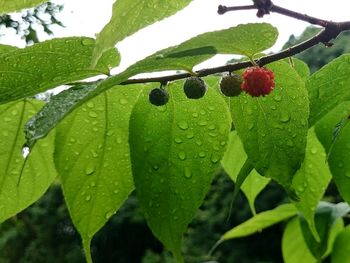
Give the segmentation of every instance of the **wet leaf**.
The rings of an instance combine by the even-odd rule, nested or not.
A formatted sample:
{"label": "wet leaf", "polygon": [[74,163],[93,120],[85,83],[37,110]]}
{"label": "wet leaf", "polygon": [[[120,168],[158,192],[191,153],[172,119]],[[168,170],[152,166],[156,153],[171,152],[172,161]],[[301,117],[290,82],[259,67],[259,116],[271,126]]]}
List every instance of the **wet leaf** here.
{"label": "wet leaf", "polygon": [[332,177],[337,187],[340,194],[346,202],[350,203],[350,191],[349,193],[350,185],[350,146],[349,142],[350,130],[350,125],[344,125],[340,132],[338,134],[335,141],[334,132],[337,124],[343,120],[344,120],[344,116],[348,116],[350,109],[350,102],[345,102],[336,107],[315,125],[315,131],[320,141],[327,151],[329,167],[332,173]]}
{"label": "wet leaf", "polygon": [[173,14],[187,6],[192,0],[179,0],[175,1],[169,0],[136,0],[132,1],[126,0],[119,0],[114,3],[112,17],[108,24],[107,24],[97,36],[96,47],[94,51],[93,64],[96,64],[102,53],[106,50],[115,46],[116,43],[144,27],[160,20]]}
{"label": "wet leaf", "polygon": [[19,101],[6,104],[0,106],[0,115],[1,123],[0,134],[2,138],[0,141],[0,223],[18,213],[39,199],[46,191],[56,176],[53,160],[53,146],[54,134],[50,134],[47,138],[39,143],[32,149],[27,149],[28,153],[24,152],[25,155],[29,155],[26,160],[22,157],[22,150],[25,140],[23,132],[23,126],[30,116],[32,116],[40,107],[43,103],[33,100],[27,100],[23,101]]}
{"label": "wet leaf", "polygon": [[245,55],[249,57],[270,47],[275,43],[278,33],[277,29],[269,24],[263,23],[251,24],[240,25],[228,29],[201,34],[179,45],[162,50],[132,65],[128,70],[135,74],[143,72],[147,72],[169,70],[178,70],[182,69],[190,71],[196,65],[208,59],[216,54],[238,54]]}
{"label": "wet leaf", "polygon": [[208,190],[226,148],[231,122],[229,111],[220,95],[214,90],[210,88],[203,98],[196,100],[187,99],[182,89],[183,81],[170,84],[167,88],[170,95],[170,101],[164,106],[153,106],[148,100],[149,88],[140,97],[132,113],[130,124],[130,144],[133,173],[137,194],[149,225],[155,236],[159,238],[166,247],[172,251],[178,262],[182,262],[181,249],[182,236],[196,212]]}
{"label": "wet leaf", "polygon": [[337,220],[345,215],[350,212],[350,208],[348,204],[344,203],[333,204],[325,202],[320,202],[315,212],[315,226],[320,238],[320,242],[316,241],[308,226],[308,224],[302,216],[300,223],[301,228],[304,239],[310,251],[316,259],[320,259],[326,254],[329,241],[331,235],[331,231]]}
{"label": "wet leaf", "polygon": [[262,212],[256,215],[239,225],[226,232],[221,238],[222,241],[226,240],[248,236],[258,232],[264,229],[287,219],[297,214],[297,210],[295,208],[292,204],[284,204],[275,208],[275,209]]}
{"label": "wet leaf", "polygon": [[47,2],[46,0],[0,0],[0,14],[11,13],[9,12],[19,11],[23,9],[37,6],[40,4]]}
{"label": "wet leaf", "polygon": [[0,104],[26,97],[31,96],[63,84],[83,79],[89,77],[101,74],[109,74],[109,65],[115,65],[120,59],[119,55],[116,50],[108,52],[97,65],[95,68],[91,68],[91,64],[92,54],[95,43],[94,39],[83,37],[71,37],[51,40],[35,44],[29,47],[22,49],[17,49],[13,51],[0,54]]}
{"label": "wet leaf", "polygon": [[331,256],[331,262],[334,263],[350,263],[350,256],[349,258],[350,250],[350,226],[347,226],[343,231],[338,234],[333,245],[333,250]]}
{"label": "wet leaf", "polygon": [[350,93],[348,88],[350,84],[350,80],[349,76],[350,72],[350,54],[344,54],[331,62],[312,75],[306,85],[309,94],[310,104],[310,111],[309,126],[312,126],[325,115],[342,102],[350,100]]}
{"label": "wet leaf", "polygon": [[[237,176],[247,157],[242,144],[235,131],[230,133],[230,137],[227,149],[221,163],[223,167],[233,181],[236,182]],[[243,183],[241,188],[243,192],[247,198],[251,209],[254,215],[256,213],[254,204],[255,200],[258,195],[266,186],[269,183],[270,179],[265,177],[260,176],[254,169],[246,179]]]}
{"label": "wet leaf", "polygon": [[230,103],[233,120],[237,133],[241,140],[248,157],[252,162],[255,168],[259,173],[275,180],[284,186],[289,195],[293,199],[297,199],[292,184],[293,175],[299,169],[304,157],[307,133],[308,105],[307,93],[305,89],[304,84],[297,73],[286,62],[278,62],[270,65],[269,68],[274,71],[275,76],[276,86],[272,93],[265,97],[252,97],[246,94],[242,94],[237,97],[231,98]]}
{"label": "wet leaf", "polygon": [[323,146],[321,145],[316,136],[313,129],[308,132],[307,144],[305,157],[301,167],[294,176],[293,185],[300,199],[295,205],[305,218],[315,239],[319,241],[319,237],[315,226],[314,215],[317,205],[323,196],[328,185],[331,179],[331,174],[328,166],[325,160],[326,156]]}
{"label": "wet leaf", "polygon": [[89,260],[90,242],[94,235],[120,207],[133,189],[129,152],[128,133],[129,119],[132,108],[144,86],[140,85],[130,86],[116,86],[112,89],[88,101],[72,112],[57,128],[55,159],[56,166],[61,178],[65,199],[74,224],[82,237],[85,250]]}

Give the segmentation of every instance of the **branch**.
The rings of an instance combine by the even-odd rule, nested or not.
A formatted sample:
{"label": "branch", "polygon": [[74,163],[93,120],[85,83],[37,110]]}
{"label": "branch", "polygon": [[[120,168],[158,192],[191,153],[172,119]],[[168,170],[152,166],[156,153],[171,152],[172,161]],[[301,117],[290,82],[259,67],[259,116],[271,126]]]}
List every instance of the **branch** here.
{"label": "branch", "polygon": [[[337,37],[342,32],[350,29],[350,21],[335,23],[337,22],[328,21],[302,14],[274,5],[270,0],[255,0],[256,5],[229,7],[220,5],[218,9],[218,14],[223,14],[229,11],[258,9],[258,16],[269,13],[269,11],[278,13],[314,24],[322,26],[324,29],[322,30],[316,35],[301,43],[279,52],[271,55],[264,56],[254,61],[257,65],[262,66],[282,59],[287,58],[302,52],[322,42],[327,47],[332,46],[331,40]],[[202,69],[194,73],[200,77],[202,77],[218,73],[227,72],[231,72],[252,66],[253,66],[253,61],[245,61],[243,62],[234,63],[212,68]],[[169,75],[160,77],[130,79],[121,83],[123,85],[141,83],[147,83],[154,82],[165,83],[176,80],[187,78],[193,75],[193,73],[180,73],[180,74]],[[266,6],[262,6],[263,3]]]}

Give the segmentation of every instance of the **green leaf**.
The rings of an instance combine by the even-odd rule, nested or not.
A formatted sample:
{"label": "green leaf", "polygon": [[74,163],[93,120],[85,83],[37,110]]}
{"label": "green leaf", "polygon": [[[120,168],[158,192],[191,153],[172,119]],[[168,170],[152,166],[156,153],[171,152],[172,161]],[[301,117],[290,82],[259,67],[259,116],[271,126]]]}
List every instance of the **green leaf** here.
{"label": "green leaf", "polygon": [[46,0],[0,0],[0,14],[8,13],[16,11],[20,11],[22,9],[38,6],[40,4],[41,4],[48,1]]}
{"label": "green leaf", "polygon": [[313,129],[309,131],[306,150],[305,158],[301,167],[294,176],[293,182],[293,186],[296,190],[297,194],[300,198],[300,202],[294,202],[297,208],[304,216],[315,239],[319,241],[319,237],[316,228],[314,218],[314,212],[326,189],[331,179],[331,174],[325,159],[326,155],[323,147],[316,137]]}
{"label": "green leaf", "polygon": [[285,62],[275,62],[268,67],[274,71],[276,86],[272,93],[265,97],[255,97],[245,94],[232,98],[230,102],[233,120],[237,132],[243,144],[248,157],[252,162],[255,168],[259,173],[275,180],[284,186],[291,198],[296,199],[292,183],[293,176],[300,167],[302,160],[303,162],[307,134],[308,104],[307,93],[305,89],[304,84],[297,73]]}
{"label": "green leaf", "polygon": [[17,50],[19,48],[12,46],[8,45],[4,45],[0,44],[0,56],[4,53]]}
{"label": "green leaf", "polygon": [[21,151],[25,140],[22,128],[28,118],[34,114],[43,103],[33,100],[24,100],[5,104],[0,106],[0,117],[1,121],[0,128],[2,138],[0,141],[0,222],[2,222],[30,205],[42,196],[48,188],[56,176],[52,155],[53,155],[53,146],[54,134],[49,135],[46,139],[37,144],[32,150],[26,161],[22,156]]}
{"label": "green leaf", "polygon": [[304,240],[301,230],[300,225],[300,221],[298,217],[296,217],[289,221],[284,231],[282,239],[282,251],[284,263],[316,263],[318,262],[311,253],[308,248]]}
{"label": "green leaf", "polygon": [[[300,221],[298,217],[295,217],[288,223],[283,234],[282,241],[282,248],[283,258],[285,263],[313,263],[320,262],[313,256],[305,242],[300,225]],[[332,250],[333,244],[336,236],[343,228],[343,220],[339,218],[331,229],[329,240],[328,238],[327,251],[323,257],[324,259]]]}
{"label": "green leaf", "polygon": [[65,199],[74,224],[82,237],[85,249],[89,258],[89,245],[93,236],[107,221],[123,203],[133,189],[128,139],[128,124],[132,108],[143,86],[137,85],[131,85],[127,87],[118,86],[98,96],[82,105],[65,118],[57,128],[55,159],[56,166],[61,177]]}
{"label": "green leaf", "polygon": [[237,238],[249,236],[262,230],[273,225],[283,221],[297,214],[297,210],[295,208],[292,204],[284,204],[275,208],[275,209],[262,212],[254,216],[248,220],[226,232],[221,238],[222,241]]}
{"label": "green leaf", "polygon": [[208,59],[216,54],[239,54],[251,57],[255,54],[260,52],[272,46],[276,41],[278,34],[277,29],[269,24],[263,23],[251,24],[240,25],[228,29],[201,34],[179,45],[162,50],[134,64],[128,69],[135,74],[143,72],[147,72],[169,70],[178,70],[182,69],[191,71],[194,66]]}
{"label": "green leaf", "polygon": [[113,12],[111,20],[109,22],[97,36],[96,45],[94,52],[94,56],[93,60],[95,64],[104,51],[115,46],[116,43],[144,27],[160,20],[173,14],[187,6],[192,0],[179,0],[175,1],[169,0],[136,0],[132,1],[126,0],[117,0],[113,6]]}
{"label": "green leaf", "polygon": [[324,146],[328,153],[328,161],[329,167],[332,173],[333,180],[337,186],[339,192],[346,202],[350,203],[350,191],[349,193],[350,185],[350,146],[349,142],[350,132],[350,126],[348,125],[344,126],[340,133],[335,141],[333,141],[333,137],[334,129],[338,123],[342,120],[349,114],[350,106],[350,102],[346,102],[341,104],[324,117],[322,120],[315,125],[315,130],[318,137],[321,142]]}
{"label": "green leaf", "polygon": [[[237,176],[247,157],[242,144],[240,140],[235,131],[230,133],[228,146],[224,156],[222,159],[221,163],[224,169],[228,174],[233,181],[236,182]],[[260,176],[254,169],[248,176],[242,185],[242,190],[247,198],[251,209],[254,215],[256,213],[254,203],[257,196],[266,186],[269,183],[270,179],[265,177]]]}
{"label": "green leaf", "polygon": [[293,57],[292,60],[293,67],[294,69],[299,75],[304,82],[305,82],[309,79],[310,75],[310,70],[307,64],[301,60]]}
{"label": "green leaf", "polygon": [[310,111],[309,126],[311,127],[319,120],[334,108],[342,102],[350,100],[350,93],[348,88],[350,84],[350,78],[348,77],[350,73],[350,54],[344,54],[331,62],[312,75],[306,85],[309,93],[310,105]]}
{"label": "green leaf", "polygon": [[308,224],[302,216],[301,219],[300,224],[303,236],[306,243],[311,252],[316,259],[320,259],[324,256],[327,251],[327,247],[332,227],[339,218],[350,212],[350,208],[348,204],[344,203],[333,204],[325,202],[320,202],[316,210],[315,215],[315,222],[316,228],[320,238],[320,242],[316,241],[308,226]]}
{"label": "green leaf", "polygon": [[343,231],[338,234],[333,245],[333,250],[331,256],[331,262],[334,263],[350,263],[350,256],[349,258],[350,252],[350,226],[347,226]]}
{"label": "green leaf", "polygon": [[209,188],[225,150],[231,125],[231,118],[227,107],[221,96],[214,90],[210,88],[203,98],[196,100],[187,99],[182,89],[183,81],[170,84],[167,88],[170,94],[170,101],[164,106],[157,107],[149,103],[148,98],[149,89],[143,93],[133,111],[130,123],[130,145],[133,173],[137,194],[149,225],[153,232],[174,255],[178,261],[182,263],[181,246],[182,235],[195,214]]}
{"label": "green leaf", "polygon": [[35,144],[37,140],[46,136],[51,130],[57,126],[59,122],[78,106],[83,103],[87,95],[96,88],[100,81],[94,81],[96,82],[86,83],[80,84],[62,92],[55,96],[51,97],[49,102],[35,115],[26,123],[25,128],[26,145],[30,147]]}
{"label": "green leaf", "polygon": [[34,95],[38,93],[60,85],[100,74],[108,74],[109,70],[109,65],[115,65],[120,58],[116,50],[112,56],[109,50],[108,53],[95,68],[91,68],[91,64],[92,54],[95,43],[93,39],[82,37],[72,37],[70,38],[65,38],[49,40],[23,49],[17,49],[11,52],[7,52],[0,55],[0,104],[21,98]]}

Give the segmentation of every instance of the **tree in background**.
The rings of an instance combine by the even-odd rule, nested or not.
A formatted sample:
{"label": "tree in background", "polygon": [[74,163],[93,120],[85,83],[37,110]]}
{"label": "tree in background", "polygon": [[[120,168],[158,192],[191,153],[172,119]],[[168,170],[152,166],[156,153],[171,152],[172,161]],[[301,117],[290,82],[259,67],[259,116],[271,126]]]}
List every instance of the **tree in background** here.
{"label": "tree in background", "polygon": [[[63,23],[57,18],[57,14],[61,12],[63,8],[63,5],[59,5],[51,2],[47,2],[37,7],[29,9],[23,10],[21,14],[6,14],[0,15],[0,31],[1,33],[1,28],[10,28],[14,29],[19,36],[24,39],[27,45],[39,42],[37,29],[40,28],[48,35],[53,35],[53,32],[51,28],[52,25],[56,25],[64,27]],[[2,34],[0,33],[0,39]]]}
{"label": "tree in background", "polygon": [[[345,53],[349,53],[350,49],[350,32],[349,31],[345,32],[342,32],[337,38],[332,46],[326,49],[323,44],[319,44],[311,48],[296,55],[295,57],[299,58],[307,63],[312,73],[319,69],[328,63],[335,58]],[[315,27],[311,26],[305,29],[305,30],[300,36],[296,37],[292,34],[283,47],[283,49],[290,47],[294,45],[302,42],[308,39],[312,36],[318,33],[322,29]]]}

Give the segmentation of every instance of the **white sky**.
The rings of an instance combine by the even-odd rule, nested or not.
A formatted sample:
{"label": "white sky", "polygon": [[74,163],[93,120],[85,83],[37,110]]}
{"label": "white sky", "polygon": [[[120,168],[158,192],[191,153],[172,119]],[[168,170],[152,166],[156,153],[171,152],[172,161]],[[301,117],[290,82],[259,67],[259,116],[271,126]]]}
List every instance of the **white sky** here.
{"label": "white sky", "polygon": [[[259,20],[255,15],[256,10],[231,12],[221,16],[217,14],[217,6],[221,4],[229,6],[234,5],[244,5],[251,4],[251,0],[193,0],[189,6],[175,15],[148,27],[138,32],[134,35],[117,44],[117,46],[122,55],[122,61],[117,71],[124,69],[129,65],[159,50],[169,46],[178,44],[200,33],[228,28],[241,23],[258,22],[267,22],[277,27],[280,33],[279,39],[276,44],[271,50],[278,51],[287,40],[291,34],[298,35],[303,31],[308,24],[304,22],[299,21],[274,13]],[[101,0],[97,1],[77,0],[54,0],[54,2],[64,4],[65,8],[59,17],[67,28],[54,28],[55,37],[74,36],[87,36],[94,37],[95,33],[98,33],[108,21],[111,15],[111,6],[115,0]],[[310,0],[299,1],[295,0],[274,0],[275,4],[300,12],[325,19],[329,19],[335,21],[343,21],[350,20],[348,0],[334,0],[330,1]],[[200,66],[201,68],[211,66],[221,65],[231,57],[219,56],[205,63]],[[10,44],[19,44],[12,38],[1,38],[0,42]]]}

